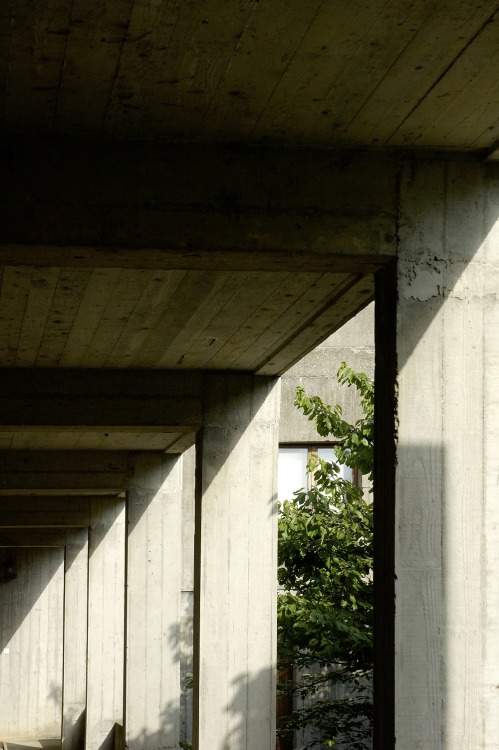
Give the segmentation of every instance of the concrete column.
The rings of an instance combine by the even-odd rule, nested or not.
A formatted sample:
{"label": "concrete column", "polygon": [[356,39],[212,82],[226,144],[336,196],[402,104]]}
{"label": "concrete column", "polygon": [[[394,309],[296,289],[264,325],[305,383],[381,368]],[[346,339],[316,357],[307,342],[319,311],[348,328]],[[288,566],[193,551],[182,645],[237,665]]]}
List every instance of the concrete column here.
{"label": "concrete column", "polygon": [[180,678],[181,682],[180,723],[180,739],[190,742],[192,737],[193,692],[186,678],[193,675],[194,572],[195,494],[196,446],[193,446],[182,454],[182,573],[180,625]]}
{"label": "concrete column", "polygon": [[62,750],[80,750],[84,743],[86,697],[87,689],[87,618],[88,574],[88,529],[72,529],[66,533],[65,564],[64,621],[64,661]]}
{"label": "concrete column", "polygon": [[499,509],[496,490],[499,471],[499,172],[496,166],[448,161],[410,164],[403,171],[401,185],[398,327],[398,462],[396,470],[396,683],[396,746],[398,750],[491,750],[497,747],[499,732]]}
{"label": "concrete column", "polygon": [[202,444],[202,466],[199,489],[201,498],[197,511],[196,650],[195,658],[197,685],[195,697],[194,746],[197,750],[273,750],[275,743],[275,631],[276,609],[276,487],[278,424],[280,385],[275,379],[231,374],[214,374],[207,377],[205,385],[205,423]]}
{"label": "concrete column", "polygon": [[126,702],[126,744],[129,750],[154,750],[178,747],[180,718],[180,656],[179,649],[181,570],[181,477],[182,457],[153,452],[138,454],[133,463],[133,475],[130,481],[128,495],[128,508],[127,625]]}
{"label": "concrete column", "polygon": [[108,750],[114,746],[114,727],[123,724],[124,649],[125,559],[125,503],[121,500],[105,498],[96,498],[91,500],[91,521],[89,553],[87,704],[86,719],[86,750]]}
{"label": "concrete column", "polygon": [[62,718],[63,641],[64,601],[64,549],[60,547],[17,547],[13,548],[3,547],[0,551],[0,565],[14,565],[14,578],[2,580],[0,587],[0,735],[1,739],[19,737],[30,738],[59,736]]}

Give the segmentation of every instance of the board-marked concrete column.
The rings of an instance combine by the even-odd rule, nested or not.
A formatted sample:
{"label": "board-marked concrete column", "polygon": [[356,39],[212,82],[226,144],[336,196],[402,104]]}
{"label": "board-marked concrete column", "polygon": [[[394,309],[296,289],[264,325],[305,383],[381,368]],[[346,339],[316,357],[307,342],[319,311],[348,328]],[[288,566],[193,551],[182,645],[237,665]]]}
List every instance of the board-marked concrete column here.
{"label": "board-marked concrete column", "polygon": [[133,462],[133,472],[128,491],[128,508],[127,621],[126,712],[126,745],[131,750],[152,750],[178,747],[180,716],[180,653],[179,649],[181,573],[181,457],[157,452],[138,453]]}
{"label": "board-marked concrete column", "polygon": [[397,750],[463,750],[496,748],[499,728],[499,634],[498,581],[499,517],[497,490],[499,444],[497,396],[499,353],[499,171],[496,166],[453,161],[423,162],[404,167],[401,183],[401,226],[398,281],[397,349],[399,372],[398,397],[398,460],[396,470],[396,637],[395,642],[396,744]]}
{"label": "board-marked concrete column", "polygon": [[104,498],[92,498],[91,503],[91,521],[89,555],[87,703],[86,716],[86,750],[109,750],[114,746],[115,724],[123,725],[124,650],[125,556],[125,504],[123,500]]}
{"label": "board-marked concrete column", "polygon": [[198,750],[273,750],[275,743],[275,664],[277,529],[276,487],[280,383],[276,379],[232,374],[212,374],[205,379],[205,420],[202,444],[202,459],[196,526],[197,545],[196,616],[196,682],[194,732],[194,747]]}

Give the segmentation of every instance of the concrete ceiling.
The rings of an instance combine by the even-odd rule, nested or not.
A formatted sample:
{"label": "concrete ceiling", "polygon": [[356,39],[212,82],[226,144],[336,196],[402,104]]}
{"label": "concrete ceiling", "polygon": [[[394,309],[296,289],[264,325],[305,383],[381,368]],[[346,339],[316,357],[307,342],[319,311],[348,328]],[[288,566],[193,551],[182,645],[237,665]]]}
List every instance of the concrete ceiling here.
{"label": "concrete ceiling", "polygon": [[394,0],[210,0],[51,0],[8,0],[1,9],[0,45],[3,51],[0,73],[0,114],[4,127],[17,131],[88,132],[122,137],[205,143],[231,142],[322,146],[416,147],[487,151],[499,138],[499,19],[497,2],[469,0],[408,1]]}
{"label": "concrete ceiling", "polygon": [[[0,368],[106,370],[231,370],[278,376],[374,298],[374,275],[394,247],[396,168],[369,158],[350,161],[346,173],[333,161],[299,150],[298,158],[290,159],[289,152],[263,150],[257,159],[255,149],[227,153],[223,148],[178,146],[54,138],[19,138],[3,142],[6,179],[0,185],[0,342]],[[366,189],[366,171],[375,175],[376,191]],[[35,445],[40,438],[29,434],[18,441],[20,445]],[[86,445],[90,436],[74,437],[78,445]]]}
{"label": "concrete ceiling", "polygon": [[[499,140],[499,4],[469,0],[359,0],[57,0],[6,0],[0,12],[0,121],[7,145],[0,195],[3,214],[0,218],[0,368],[104,370],[221,369],[279,375],[372,299],[376,257],[392,253],[396,211],[393,203],[395,174],[389,164],[356,167],[349,155],[347,172],[328,162],[344,149],[431,149],[491,153]],[[15,423],[0,430],[0,449],[145,449],[180,450],[192,442],[193,432],[178,433],[166,422],[150,430],[147,423],[96,428],[30,424],[28,413],[24,426]],[[376,188],[365,184],[365,174],[375,174]],[[343,259],[359,255],[354,268]],[[236,153],[223,152],[236,144]]]}
{"label": "concrete ceiling", "polygon": [[3,272],[0,306],[0,367],[155,369],[224,369],[275,373],[284,370],[303,354],[303,349],[313,347],[334,327],[338,316],[332,304],[352,289],[357,289],[358,298],[367,302],[373,295],[372,281],[353,274],[281,272],[221,272],[55,267],[5,266]]}

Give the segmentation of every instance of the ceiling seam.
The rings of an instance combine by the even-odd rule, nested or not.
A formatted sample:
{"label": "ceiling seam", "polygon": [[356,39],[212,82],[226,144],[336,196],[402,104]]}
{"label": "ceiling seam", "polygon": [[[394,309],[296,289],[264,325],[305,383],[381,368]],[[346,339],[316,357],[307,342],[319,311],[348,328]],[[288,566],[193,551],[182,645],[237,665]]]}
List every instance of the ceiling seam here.
{"label": "ceiling seam", "polygon": [[468,41],[461,50],[446,67],[408,113],[397,126],[385,142],[389,143],[394,136],[401,128],[429,95],[438,85],[455,65],[460,58],[465,54],[470,47],[482,33],[488,25],[494,22],[495,18],[499,12],[498,7],[485,21]]}

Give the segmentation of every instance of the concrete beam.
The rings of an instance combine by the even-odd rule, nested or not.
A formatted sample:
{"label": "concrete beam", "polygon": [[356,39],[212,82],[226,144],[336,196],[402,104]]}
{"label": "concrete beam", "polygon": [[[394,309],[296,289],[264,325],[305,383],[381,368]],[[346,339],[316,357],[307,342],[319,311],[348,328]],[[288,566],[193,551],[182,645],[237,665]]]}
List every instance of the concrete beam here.
{"label": "concrete beam", "polygon": [[201,373],[185,371],[165,371],[99,370],[5,369],[0,372],[0,410],[2,414],[2,423],[11,429],[16,426],[29,425],[69,426],[74,427],[102,426],[128,428],[140,426],[155,426],[163,428],[165,432],[185,429],[191,431],[202,424]]}
{"label": "concrete beam", "polygon": [[325,270],[325,261],[332,271],[349,260],[330,256],[352,256],[359,261],[350,268],[354,272],[374,272],[378,255],[395,253],[397,176],[397,161],[393,156],[322,151],[171,147],[154,144],[66,140],[38,140],[18,139],[2,144],[6,176],[0,189],[0,232],[3,244],[0,254],[0,264],[76,265],[247,270],[276,270],[283,267],[312,271],[314,254],[321,256],[317,270]]}
{"label": "concrete beam", "polygon": [[11,547],[65,547],[72,532],[80,533],[81,529],[69,529],[66,527],[49,527],[44,528],[24,526],[15,528],[10,527],[4,528],[0,527],[0,546]]}
{"label": "concrete beam", "polygon": [[84,528],[88,527],[90,523],[90,501],[88,496],[71,497],[63,496],[53,497],[13,496],[1,495],[0,500],[0,529],[29,529],[33,534],[37,527],[49,529]]}
{"label": "concrete beam", "polygon": [[61,495],[74,494],[79,496],[87,494],[93,489],[99,492],[117,494],[126,488],[129,476],[128,454],[126,452],[98,451],[0,451],[0,495],[29,494],[40,492],[53,496],[56,492]]}

